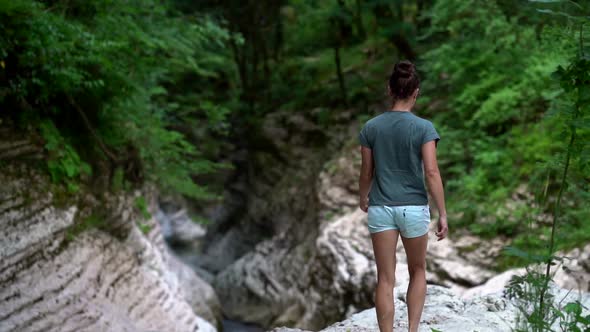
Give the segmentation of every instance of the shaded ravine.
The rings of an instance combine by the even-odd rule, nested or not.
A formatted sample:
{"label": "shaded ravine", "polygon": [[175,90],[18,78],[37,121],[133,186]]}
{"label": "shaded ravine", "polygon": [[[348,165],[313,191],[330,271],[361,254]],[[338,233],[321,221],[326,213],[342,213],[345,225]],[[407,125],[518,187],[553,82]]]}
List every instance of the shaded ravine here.
{"label": "shaded ravine", "polygon": [[[176,203],[173,201],[169,201],[158,206],[156,216],[161,227],[165,242],[171,253],[181,261],[190,267],[207,282],[211,284],[213,276],[211,273],[203,269],[196,263],[202,259],[200,247],[201,243],[206,231],[204,227],[194,222],[188,215],[186,209],[181,207],[186,204],[184,201]],[[267,330],[264,327],[254,324],[223,317],[220,326],[223,332],[262,332]],[[223,303],[221,305],[223,309]]]}

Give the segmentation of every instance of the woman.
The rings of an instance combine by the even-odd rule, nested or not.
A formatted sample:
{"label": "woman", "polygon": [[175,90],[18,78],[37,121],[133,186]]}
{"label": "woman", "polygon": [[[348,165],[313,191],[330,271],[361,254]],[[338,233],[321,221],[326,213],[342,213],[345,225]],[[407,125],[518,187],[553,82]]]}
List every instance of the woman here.
{"label": "woman", "polygon": [[395,260],[397,241],[400,234],[407,256],[410,280],[407,293],[409,331],[417,331],[425,300],[426,289],[425,262],[430,214],[424,181],[438,211],[438,227],[435,233],[439,241],[446,237],[448,230],[443,188],[436,157],[436,144],[440,138],[431,122],[416,116],[411,112],[419,92],[419,78],[414,65],[408,61],[402,61],[396,64],[389,80],[389,93],[393,98],[393,107],[367,122],[359,133],[362,161],[359,183],[360,195],[360,208],[368,214],[368,226],[371,236],[377,268],[378,279],[375,297],[377,316],[380,332],[393,331],[394,307],[393,292],[395,280]]}

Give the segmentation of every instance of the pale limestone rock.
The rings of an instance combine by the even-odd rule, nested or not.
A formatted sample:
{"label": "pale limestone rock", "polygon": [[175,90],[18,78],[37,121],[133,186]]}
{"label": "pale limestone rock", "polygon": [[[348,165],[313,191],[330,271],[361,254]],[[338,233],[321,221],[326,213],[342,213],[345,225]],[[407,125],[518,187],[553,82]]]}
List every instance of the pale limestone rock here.
{"label": "pale limestone rock", "polygon": [[186,209],[180,209],[170,214],[165,212],[159,207],[156,212],[156,217],[160,224],[164,238],[170,243],[176,245],[192,246],[193,244],[197,242],[204,236],[206,232],[205,228],[192,220],[188,215]]}
{"label": "pale limestone rock", "polygon": [[[419,331],[429,332],[433,329],[444,331],[472,331],[489,332],[510,331],[516,317],[516,309],[512,303],[505,299],[498,296],[488,296],[470,300],[459,299],[450,289],[439,286],[430,285],[427,289],[427,296]],[[323,332],[352,332],[379,331],[374,307],[355,314],[341,322],[335,323],[321,330]],[[399,289],[400,295],[395,297],[394,301],[395,309],[394,330],[404,331],[408,329],[407,318],[407,308],[405,302],[399,299],[405,297],[405,292]],[[286,328],[277,328],[271,331],[282,332],[299,331]]]}
{"label": "pale limestone rock", "polygon": [[211,285],[199,277],[192,268],[183,263],[173,255],[168,255],[168,268],[178,277],[180,288],[182,288],[185,295],[185,299],[189,304],[196,314],[203,318],[212,324],[219,326],[222,319],[221,308],[217,295]]}
{"label": "pale limestone rock", "polygon": [[[176,273],[169,268],[170,257],[165,250],[159,227],[154,219],[142,220],[134,207],[135,195],[105,197],[105,205],[101,207],[108,215],[99,228],[93,226],[81,227],[80,223],[85,214],[75,197],[68,197],[58,204],[47,190],[47,179],[26,168],[4,168],[0,175],[0,230],[0,331],[204,331],[216,331],[215,327],[195,313],[212,301],[209,293],[201,294],[195,289],[187,291],[182,285],[196,280],[194,275],[187,276],[187,269],[177,267]],[[149,225],[152,229],[147,235],[142,233],[136,225],[140,222]],[[85,197],[85,203],[92,202],[93,198]],[[215,320],[215,313],[209,316]]]}
{"label": "pale limestone rock", "polygon": [[568,289],[576,289],[584,291],[590,291],[590,244],[588,244],[582,248],[576,248],[564,254],[559,252],[555,255],[564,257],[562,262],[559,262],[555,271],[554,281],[561,287]]}
{"label": "pale limestone rock", "polygon": [[[427,289],[426,301],[422,315],[419,332],[430,332],[434,329],[440,331],[507,332],[511,331],[516,327],[519,310],[517,302],[513,299],[508,299],[500,293],[495,293],[482,296],[476,296],[470,299],[463,299],[457,296],[452,290],[439,286],[429,285]],[[340,322],[335,323],[321,330],[320,332],[352,332],[379,331],[376,316],[375,309],[371,308],[355,314]],[[579,301],[585,308],[582,314],[587,316],[590,303],[590,293],[573,293],[551,284],[550,290],[556,304],[561,307],[570,302]],[[408,327],[407,320],[407,307],[405,301],[405,290],[396,288],[396,295],[394,299],[395,312],[394,325],[394,330],[406,331]],[[271,330],[275,332],[301,332],[303,330],[282,327]],[[560,330],[558,321],[553,324],[554,331]]]}
{"label": "pale limestone rock", "polygon": [[491,278],[481,285],[467,289],[460,293],[462,297],[467,298],[472,298],[478,296],[482,296],[492,294],[501,293],[506,287],[514,276],[523,276],[526,272],[526,268],[520,268],[518,269],[513,269],[505,271]]}
{"label": "pale limestone rock", "polygon": [[[485,267],[491,265],[494,255],[498,255],[505,243],[500,239],[485,241],[473,236],[453,235],[448,239],[437,241],[435,235],[436,223],[434,219],[430,225],[427,261],[427,278],[429,282],[450,287],[459,290],[479,285],[496,274]],[[333,216],[328,220],[337,220],[339,227],[333,227],[330,232],[336,232],[333,237],[347,239],[351,236],[341,232],[338,228],[349,229],[356,233],[357,245],[362,245],[365,256],[372,256],[372,250],[369,233],[366,229],[366,215],[357,208],[358,201],[357,184],[358,170],[360,166],[360,160],[356,157],[358,153],[355,146],[345,147],[342,155],[326,163],[325,170],[319,174],[319,184],[318,197],[324,210],[331,211]],[[400,237],[397,249],[397,263],[407,263],[407,261]],[[408,279],[407,266],[399,265],[396,271],[396,278],[400,280]],[[366,239],[359,243],[358,238]]]}
{"label": "pale limestone rock", "polygon": [[255,323],[265,326],[273,325],[274,321],[281,319],[283,324],[293,324],[293,321],[285,321],[291,317],[285,317],[284,313],[291,311],[297,311],[297,305],[303,306],[302,295],[298,287],[297,272],[304,274],[304,264],[299,271],[293,269],[295,264],[289,257],[289,253],[286,248],[281,248],[278,240],[273,241],[265,241],[257,246],[255,251],[248,253],[217,275],[214,286],[223,304],[223,310],[228,317],[235,320]]}
{"label": "pale limestone rock", "polygon": [[[574,249],[566,253],[557,253],[556,256],[567,257],[562,261],[557,261],[555,265],[551,267],[551,274],[556,285],[564,289],[570,290],[587,292],[589,290],[590,274],[590,244],[584,247]],[[513,276],[523,276],[526,272],[526,268],[518,268],[505,271],[487,280],[484,284],[471,288],[460,291],[463,297],[468,298],[475,296],[500,292],[507,287]],[[544,266],[537,266],[536,268],[541,270],[544,274]]]}

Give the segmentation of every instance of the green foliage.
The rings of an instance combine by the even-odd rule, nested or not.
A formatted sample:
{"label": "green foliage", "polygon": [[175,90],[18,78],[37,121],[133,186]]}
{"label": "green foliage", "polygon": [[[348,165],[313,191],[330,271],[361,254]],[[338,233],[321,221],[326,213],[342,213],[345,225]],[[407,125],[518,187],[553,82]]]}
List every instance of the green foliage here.
{"label": "green foliage", "polygon": [[[513,329],[514,332],[533,332],[556,331],[553,326],[559,327],[559,331],[587,331],[590,327],[590,315],[582,315],[582,304],[578,301],[574,301],[563,303],[565,299],[558,297],[550,291],[547,290],[547,285],[553,276],[547,277],[538,265],[534,267],[527,267],[527,273],[521,276],[517,276],[513,277],[508,286],[506,292],[507,296],[514,299],[519,313],[517,317],[516,324]],[[539,299],[543,293],[543,304],[541,307]]]}
{"label": "green foliage", "polygon": [[201,216],[197,214],[191,213],[189,211],[189,216],[191,221],[197,224],[202,226],[209,225],[211,222],[212,221],[208,219]]}
{"label": "green foliage", "polygon": [[97,214],[93,214],[77,223],[66,231],[66,241],[73,241],[77,235],[87,230],[94,228],[99,228],[105,226],[105,221],[103,217]]}
{"label": "green foliage", "polygon": [[[23,128],[40,129],[50,152],[56,154],[47,164],[53,180],[64,181],[73,189],[79,174],[87,172],[89,163],[93,165],[107,159],[113,169],[122,168],[130,181],[146,178],[158,182],[163,189],[180,192],[194,198],[211,198],[211,194],[192,180],[193,176],[215,170],[221,166],[210,161],[218,153],[219,145],[209,137],[227,134],[225,123],[232,99],[213,93],[213,88],[232,70],[227,65],[229,56],[223,44],[230,34],[204,15],[187,17],[176,11],[172,2],[148,1],[48,1],[17,0],[0,2],[0,62],[0,107],[9,111],[2,115],[18,118]],[[196,145],[197,140],[209,143]]]}
{"label": "green foliage", "polygon": [[[559,317],[556,314],[557,310],[551,310],[549,316],[545,316],[540,313],[540,309],[538,299],[544,288],[546,282],[544,274],[532,268],[527,268],[527,273],[523,276],[517,276],[513,277],[507,289],[507,296],[517,299],[517,307],[519,310],[519,314],[516,325],[514,330],[519,332],[530,331],[551,331],[551,327]],[[555,298],[550,292],[545,299],[545,305],[555,306]]]}
{"label": "green foliage", "polygon": [[[228,22],[228,26],[241,34],[245,45],[232,52],[240,68],[240,87],[248,106],[238,105],[245,123],[260,121],[266,113],[278,109],[303,113],[327,130],[338,118],[336,113],[346,102],[363,112],[375,101],[383,101],[388,72],[394,62],[413,53],[420,55],[418,63],[423,79],[420,115],[432,118],[443,137],[439,150],[439,160],[448,196],[449,211],[460,213],[453,227],[464,227],[483,237],[504,236],[510,238],[515,246],[523,246],[541,255],[551,234],[544,225],[550,223],[550,213],[554,207],[566,137],[562,133],[564,119],[555,111],[565,99],[559,98],[561,91],[550,75],[561,65],[565,65],[576,51],[578,39],[575,32],[560,20],[553,25],[526,0],[465,1],[461,0],[413,1],[354,0],[330,1],[291,0],[283,3],[277,16],[269,16],[266,27],[252,21],[256,7],[223,0],[212,5]],[[588,200],[588,172],[577,162],[570,172],[571,181],[563,196],[570,208],[564,210],[564,230],[556,236],[560,248],[574,247],[587,241],[590,225],[584,222],[590,215],[590,210],[582,203]],[[553,1],[546,5],[575,17],[577,7],[568,1]],[[347,91],[345,96],[340,88],[334,48],[339,50],[342,77]],[[503,257],[499,263],[502,268],[523,263],[522,257]],[[265,14],[278,3],[261,0]],[[235,15],[236,7],[243,11],[243,15]],[[280,39],[274,34],[281,30]]]}
{"label": "green foliage", "polygon": [[[382,100],[386,92],[386,81],[394,59],[405,53],[414,53],[416,29],[415,23],[420,13],[416,2],[411,1],[353,0],[331,1],[291,0],[282,7],[281,14],[284,46],[281,52],[283,56],[278,63],[274,63],[269,93],[273,101],[282,101],[277,107],[299,112],[320,107],[324,107],[330,110],[329,116],[318,118],[324,125],[335,122],[334,110],[345,106],[355,106],[353,110],[367,111],[369,106]],[[340,85],[336,58],[339,58],[342,79],[344,87]]]}
{"label": "green foliage", "polygon": [[134,202],[136,207],[142,215],[143,218],[147,220],[147,219],[151,218],[151,214],[149,212],[146,200],[143,196],[137,196]]}
{"label": "green foliage", "polygon": [[589,331],[590,329],[590,315],[583,316],[582,311],[583,305],[578,301],[574,302],[571,302],[565,305],[563,309],[563,313],[559,312],[557,313],[561,313],[560,317],[562,320],[560,323],[560,328],[564,331],[572,331],[576,332]]}
{"label": "green foliage", "polygon": [[[589,151],[587,122],[590,117],[590,55],[586,54],[584,44],[584,23],[574,16],[564,15],[574,21],[574,27],[579,27],[578,51],[566,66],[559,66],[554,75],[562,90],[555,94],[558,102],[553,103],[552,114],[562,126],[562,136],[568,138],[565,150],[556,157],[565,161],[559,167],[562,174],[558,183],[559,187],[553,207],[551,233],[545,255],[534,255],[524,249],[511,248],[507,251],[510,255],[519,257],[527,263],[534,263],[536,268],[527,268],[527,273],[523,276],[514,278],[508,288],[508,293],[517,298],[520,314],[515,331],[553,331],[553,326],[558,325],[562,331],[590,331],[590,315],[582,317],[582,307],[580,302],[571,302],[562,307],[561,302],[556,302],[549,286],[552,279],[551,267],[564,259],[554,256],[560,233],[569,231],[572,221],[565,218],[569,215],[562,212],[562,200],[565,196],[568,183],[581,175],[582,179],[589,173],[584,173],[587,167],[584,155]],[[582,191],[570,192],[570,199],[574,199],[587,193],[587,188],[575,188]],[[564,16],[562,12],[543,9],[539,12]],[[546,3],[561,3],[561,1],[534,1]],[[539,267],[544,268],[544,272],[537,271]],[[578,6],[576,2],[570,1],[571,4]],[[586,12],[590,13],[590,6]]]}
{"label": "green foliage", "polygon": [[[438,0],[426,15],[432,24],[425,35],[426,40],[445,40],[424,54],[422,68],[428,75],[423,86],[428,103],[432,100],[444,100],[435,108],[428,109],[436,125],[444,136],[440,146],[439,162],[445,179],[449,179],[445,185],[450,211],[461,211],[460,219],[454,221],[456,226],[469,228],[472,232],[485,237],[506,236],[536,253],[545,249],[549,235],[544,228],[537,225],[540,215],[550,213],[555,203],[562,161],[554,158],[562,154],[569,138],[561,133],[566,120],[556,110],[565,101],[551,74],[577,52],[578,36],[573,28],[559,24],[539,25],[543,20],[524,2],[510,8],[499,1],[478,1]],[[572,247],[587,242],[590,226],[583,222],[590,213],[590,209],[581,203],[587,198],[587,179],[590,173],[577,163],[570,175],[572,184],[563,195],[569,203],[577,208],[565,210],[562,235],[558,242],[562,248]],[[514,264],[522,264],[523,260],[513,257],[499,263],[504,267]]]}
{"label": "green foliage", "polygon": [[45,120],[40,123],[40,127],[41,133],[46,142],[45,147],[48,153],[47,167],[53,182],[64,182],[69,190],[73,192],[78,191],[79,187],[77,183],[78,178],[82,175],[91,175],[91,169],[89,165],[81,160],[75,149],[69,144],[65,140],[50,120]]}
{"label": "green foliage", "polygon": [[146,235],[151,231],[152,227],[148,224],[140,221],[136,221],[136,224],[142,233]]}
{"label": "green foliage", "polygon": [[111,188],[114,192],[117,192],[123,189],[127,189],[128,185],[128,183],[124,178],[124,173],[122,169],[123,168],[117,167],[114,172],[113,175],[112,179]]}
{"label": "green foliage", "polygon": [[[137,197],[136,197],[134,202],[135,206],[139,211],[140,212],[143,219],[146,220],[150,219],[152,216],[148,209],[148,206],[144,196],[139,196]],[[136,220],[136,224],[142,233],[147,235],[151,230],[152,229],[151,225],[140,220]]]}

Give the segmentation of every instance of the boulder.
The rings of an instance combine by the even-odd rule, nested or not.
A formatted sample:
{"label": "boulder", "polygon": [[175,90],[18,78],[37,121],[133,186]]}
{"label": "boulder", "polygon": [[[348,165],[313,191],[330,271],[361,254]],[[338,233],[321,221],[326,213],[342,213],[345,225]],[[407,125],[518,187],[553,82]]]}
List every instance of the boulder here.
{"label": "boulder", "polygon": [[583,247],[574,249],[565,253],[557,253],[556,256],[563,257],[563,260],[558,264],[556,269],[554,268],[555,273],[554,280],[559,286],[568,289],[576,289],[588,292],[590,289],[590,244],[588,244]]}
{"label": "boulder", "polygon": [[[564,289],[586,292],[590,291],[590,244],[582,248],[576,248],[566,253],[560,252],[556,253],[556,256],[564,258],[560,261],[556,261],[556,263],[551,269],[551,273],[553,281],[556,285]],[[465,298],[501,292],[506,288],[511,280],[515,276],[523,276],[526,272],[526,268],[510,269],[494,276],[481,285],[460,291],[459,293]],[[530,266],[529,269],[536,268],[541,273],[545,272],[545,266]]]}
{"label": "boulder", "polygon": [[511,269],[503,272],[491,278],[481,285],[464,290],[458,293],[465,298],[471,298],[479,296],[483,296],[491,294],[502,293],[514,276],[523,276],[526,272],[526,268],[519,268],[517,269]]}
{"label": "boulder", "polygon": [[227,317],[234,320],[258,324],[264,326],[301,324],[301,317],[305,310],[306,304],[313,301],[304,297],[305,290],[310,283],[309,262],[306,258],[306,254],[300,251],[305,249],[307,245],[301,245],[291,249],[282,242],[280,236],[271,240],[265,241],[256,246],[255,250],[248,253],[217,275],[214,286],[223,305],[223,311]]}
{"label": "boulder", "polygon": [[174,246],[192,246],[200,240],[204,236],[206,232],[204,227],[192,220],[192,218],[188,216],[186,209],[182,208],[169,211],[165,211],[160,207],[158,206],[155,217],[159,221],[163,235],[167,242]]}
{"label": "boulder", "polygon": [[214,325],[219,326],[222,320],[222,314],[220,302],[212,286],[204,280],[190,267],[171,254],[168,258],[168,267],[178,278],[179,285],[182,289],[185,295],[185,299],[194,311],[198,315]]}

